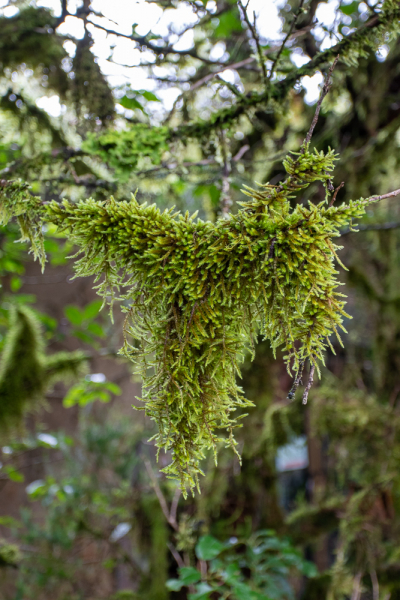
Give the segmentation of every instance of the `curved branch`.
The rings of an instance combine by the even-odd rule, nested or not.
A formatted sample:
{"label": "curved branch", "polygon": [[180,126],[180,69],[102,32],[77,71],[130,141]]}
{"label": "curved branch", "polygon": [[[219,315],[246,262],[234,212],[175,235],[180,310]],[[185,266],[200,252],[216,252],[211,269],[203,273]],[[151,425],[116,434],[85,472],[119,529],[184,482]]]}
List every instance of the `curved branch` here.
{"label": "curved branch", "polygon": [[142,46],[144,46],[156,54],[165,56],[169,54],[174,54],[191,57],[207,64],[214,65],[220,65],[220,61],[215,61],[199,56],[195,49],[190,50],[178,50],[174,49],[173,45],[159,46],[153,43],[144,36],[133,35],[125,34],[103,26],[91,20],[88,23],[99,29],[105,31],[106,33],[132,40]]}

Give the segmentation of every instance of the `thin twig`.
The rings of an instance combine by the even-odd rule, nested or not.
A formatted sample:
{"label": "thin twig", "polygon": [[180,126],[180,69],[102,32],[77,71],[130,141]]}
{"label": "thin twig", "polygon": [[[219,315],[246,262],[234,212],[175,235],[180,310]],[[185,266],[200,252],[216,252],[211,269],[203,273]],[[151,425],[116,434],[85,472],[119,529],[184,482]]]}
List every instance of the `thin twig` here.
{"label": "thin twig", "polygon": [[310,368],[310,370],[308,382],[303,394],[302,402],[304,405],[307,404],[308,396],[310,390],[313,384],[313,381],[315,369],[315,365],[313,363]]}
{"label": "thin twig", "polygon": [[217,65],[222,64],[217,60],[215,61],[198,55],[194,49],[184,50],[176,50],[173,45],[158,46],[154,44],[145,36],[141,36],[126,34],[103,26],[89,19],[87,23],[109,34],[132,40],[142,46],[145,46],[157,55],[180,54],[178,55],[189,56],[210,65]]}
{"label": "thin twig", "polygon": [[[217,75],[227,70],[237,70],[247,66],[257,60],[256,56],[252,56],[237,62],[221,66],[218,70],[203,77],[194,83],[188,91],[188,92],[192,92],[203,85],[207,83]],[[304,35],[310,31],[314,25],[314,24],[308,26],[301,30],[294,32],[289,36],[290,40],[295,39]],[[264,51],[263,55],[266,57],[274,52],[278,51],[282,46],[277,44],[271,47]],[[182,81],[182,83],[187,83],[186,81]]]}
{"label": "thin twig", "polygon": [[400,194],[400,189],[398,189],[391,192],[387,193],[383,195],[377,196],[372,196],[368,198],[368,200],[373,201],[379,201],[383,199],[394,197]]}
{"label": "thin twig", "polygon": [[351,600],[360,600],[361,594],[361,588],[360,581],[361,583],[362,573],[358,572],[354,580],[353,585],[353,589],[352,593]]}
{"label": "thin twig", "polygon": [[318,101],[313,119],[311,125],[304,141],[302,145],[301,152],[304,153],[310,142],[313,132],[318,121],[320,111],[322,103],[330,88],[332,83],[331,78],[332,73],[335,68],[339,58],[339,55],[337,55],[333,63],[330,67],[321,92],[320,97]]}
{"label": "thin twig", "polygon": [[379,600],[379,583],[375,569],[370,571],[370,576],[372,584],[373,598],[373,600]]}
{"label": "thin twig", "polygon": [[400,222],[390,222],[386,223],[373,225],[358,225],[356,230],[352,229],[347,229],[340,231],[340,236],[348,235],[349,234],[358,232],[373,231],[388,230],[400,228]]}
{"label": "thin twig", "polygon": [[180,487],[177,486],[175,490],[174,496],[171,504],[170,515],[170,520],[175,523],[177,523],[177,512],[181,491]]}
{"label": "thin twig", "polygon": [[344,182],[341,182],[341,183],[335,190],[331,200],[329,204],[329,207],[333,206],[333,205],[336,200],[337,195],[340,190],[344,185]]}
{"label": "thin twig", "polygon": [[232,159],[233,162],[238,162],[242,157],[250,148],[251,147],[247,144],[245,144],[245,145],[241,147],[237,153]]}
{"label": "thin twig", "polygon": [[179,553],[173,545],[169,542],[167,542],[167,546],[178,565],[179,568],[181,568],[185,566],[185,564],[182,558]]}
{"label": "thin twig", "polygon": [[167,521],[172,528],[176,531],[178,530],[178,525],[176,521],[168,508],[167,503],[152,469],[151,465],[147,458],[144,458],[144,463],[148,474],[150,478],[155,492],[159,501],[160,506],[163,513]]}
{"label": "thin twig", "polygon": [[[311,76],[335,56],[348,51],[354,43],[358,44],[376,28],[380,26],[382,17],[375,16],[333,46],[316,54],[309,62],[300,67],[292,69],[283,80],[271,82],[268,88],[258,92],[252,92],[229,107],[214,112],[211,119],[203,121],[196,120],[170,129],[169,140],[192,137],[201,138],[211,130],[215,130],[228,125],[246,113],[250,108],[276,100],[280,103],[298,81],[305,76]],[[400,6],[391,11],[391,19],[400,19]]]}
{"label": "thin twig", "polygon": [[305,360],[304,360],[300,362],[298,370],[294,381],[292,387],[289,392],[287,396],[287,399],[291,400],[293,399],[301,381],[305,362]]}
{"label": "thin twig", "polygon": [[267,85],[268,79],[266,67],[264,57],[256,27],[256,17],[255,12],[253,13],[254,17],[254,21],[252,24],[247,13],[247,9],[249,1],[245,7],[242,0],[238,0],[238,4],[241,9],[244,19],[250,31],[252,37],[255,43],[259,61],[263,76],[264,84]]}
{"label": "thin twig", "polygon": [[233,84],[229,82],[224,80],[223,78],[218,75],[217,74],[216,78],[221,84],[225,86],[237,97],[243,97],[243,95]]}
{"label": "thin twig", "polygon": [[254,57],[250,57],[244,60],[231,64],[225,65],[216,71],[205,76],[200,79],[193,84],[188,91],[191,92],[195,91],[198,88],[207,83],[216,76],[223,72],[227,70],[237,70],[254,62],[257,59]]}
{"label": "thin twig", "polygon": [[287,42],[292,35],[293,30],[298,18],[302,12],[304,1],[305,0],[301,0],[299,8],[292,21],[289,31],[285,37],[282,43],[275,59],[272,64],[268,77],[268,82],[271,80],[272,76]]}
{"label": "thin twig", "polygon": [[232,204],[232,200],[230,194],[230,180],[231,166],[227,151],[226,142],[225,132],[223,130],[220,137],[221,141],[221,148],[223,157],[224,165],[222,177],[221,207],[221,212],[222,218],[228,218]]}

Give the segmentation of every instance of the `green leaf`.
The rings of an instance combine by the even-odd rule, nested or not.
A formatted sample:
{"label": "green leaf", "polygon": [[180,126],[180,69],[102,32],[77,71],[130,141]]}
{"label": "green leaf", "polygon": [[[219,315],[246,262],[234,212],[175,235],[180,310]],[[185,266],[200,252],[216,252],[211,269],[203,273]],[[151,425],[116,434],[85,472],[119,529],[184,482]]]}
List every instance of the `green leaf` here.
{"label": "green leaf", "polygon": [[248,585],[243,583],[238,583],[240,584],[235,585],[233,589],[235,596],[238,600],[273,600],[268,596],[259,592],[251,590],[251,589]]}
{"label": "green leaf", "polygon": [[94,393],[89,396],[91,396],[90,401],[91,402],[94,400],[98,399],[100,402],[107,403],[109,402],[111,398],[109,394],[105,391],[101,390],[97,392],[97,395],[94,391]]}
{"label": "green leaf", "polygon": [[85,307],[83,311],[83,317],[85,320],[89,320],[95,318],[98,314],[102,305],[102,300],[99,299],[92,302]]}
{"label": "green leaf", "polygon": [[222,14],[218,17],[219,23],[214,31],[215,36],[224,38],[229,37],[231,33],[236,32],[242,31],[242,25],[240,20],[236,14],[232,11],[230,11]]}
{"label": "green leaf", "polygon": [[314,563],[312,563],[308,561],[304,561],[304,562],[302,566],[301,571],[305,576],[309,578],[313,578],[317,576],[318,575],[318,571]]}
{"label": "green leaf", "polygon": [[104,331],[100,324],[96,323],[97,322],[92,322],[87,325],[87,330],[94,335],[98,337],[104,337]]}
{"label": "green leaf", "polygon": [[218,206],[221,194],[221,190],[214,184],[210,185],[200,185],[196,187],[193,193],[194,197],[199,197],[204,195],[208,195],[210,199],[213,206]]}
{"label": "green leaf", "polygon": [[355,0],[349,4],[344,5],[343,3],[339,8],[340,11],[344,14],[348,16],[349,16],[358,11],[359,2]]}
{"label": "green leaf", "polygon": [[177,579],[169,579],[171,580],[167,580],[166,584],[165,584],[168,590],[173,591],[180,591],[183,586],[184,586],[183,582]]}
{"label": "green leaf", "polygon": [[224,545],[211,535],[207,535],[201,537],[198,542],[195,549],[196,555],[200,560],[211,560],[215,558],[225,549]]}
{"label": "green leaf", "polygon": [[73,335],[85,343],[91,344],[93,340],[93,339],[91,336],[84,332],[75,330],[73,333]]}
{"label": "green leaf", "polygon": [[150,101],[162,102],[161,101],[153,92],[144,90],[139,93],[147,100]]}
{"label": "green leaf", "polygon": [[201,578],[201,574],[196,568],[192,567],[183,567],[179,569],[180,580],[185,584],[183,585],[189,585],[195,583],[197,583]]}
{"label": "green leaf", "polygon": [[68,408],[77,404],[80,406],[85,406],[96,401],[107,403],[111,400],[111,394],[118,395],[122,394],[119,386],[112,382],[86,382],[76,384],[70,388],[63,400],[63,406]]}
{"label": "green leaf", "polygon": [[46,253],[53,252],[58,252],[59,250],[59,246],[57,242],[53,239],[45,239],[44,242],[44,246]]}
{"label": "green leaf", "polygon": [[72,325],[77,326],[81,325],[81,324],[83,320],[83,316],[81,312],[78,307],[71,305],[69,306],[68,306],[64,309],[64,313],[67,319],[69,320]]}
{"label": "green leaf", "polygon": [[84,392],[83,386],[80,384],[76,384],[76,385],[71,387],[68,391],[66,395],[63,400],[63,405],[65,408],[69,408],[79,403],[79,400],[81,396]]}
{"label": "green leaf", "polygon": [[14,528],[21,527],[21,523],[16,519],[10,516],[0,516],[0,525],[6,527],[10,527]]}
{"label": "green leaf", "polygon": [[13,467],[9,465],[8,465],[4,467],[4,469],[8,476],[10,480],[14,481],[15,482],[23,482],[24,480],[24,475],[18,471]]}
{"label": "green leaf", "polygon": [[188,595],[188,599],[191,600],[206,600],[210,598],[210,593],[213,592],[213,588],[208,585],[207,583],[203,582],[199,584],[198,584],[196,592]]}
{"label": "green leaf", "polygon": [[228,567],[223,571],[221,575],[224,581],[229,584],[231,585],[235,583],[237,583],[238,577],[240,576],[240,572],[238,563],[235,562],[228,565]]}
{"label": "green leaf", "polygon": [[10,283],[10,287],[11,291],[15,293],[16,292],[20,289],[22,285],[22,281],[20,277],[14,276],[11,279]]}
{"label": "green leaf", "polygon": [[112,382],[106,382],[103,384],[99,384],[104,386],[104,388],[110,392],[115,395],[121,395],[122,391],[121,389],[116,383]]}
{"label": "green leaf", "polygon": [[143,112],[145,112],[143,107],[140,103],[136,98],[129,98],[129,97],[125,95],[125,96],[121,98],[118,102],[120,105],[127,109],[134,110],[134,109],[138,109],[142,111]]}

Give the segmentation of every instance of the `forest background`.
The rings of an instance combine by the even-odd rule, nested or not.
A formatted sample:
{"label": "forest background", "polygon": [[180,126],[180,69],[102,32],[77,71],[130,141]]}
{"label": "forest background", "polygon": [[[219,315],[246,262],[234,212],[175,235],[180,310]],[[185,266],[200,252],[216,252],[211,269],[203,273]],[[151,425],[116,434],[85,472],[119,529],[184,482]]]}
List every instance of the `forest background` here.
{"label": "forest background", "polygon": [[[229,599],[400,599],[399,509],[400,389],[399,201],[394,197],[369,208],[356,233],[342,230],[340,255],[348,270],[338,267],[348,299],[344,347],[333,341],[321,378],[312,389],[306,406],[286,398],[292,384],[281,355],[274,357],[267,341],[259,341],[254,360],[245,359],[242,384],[247,397],[255,403],[236,435],[242,464],[230,449],[219,448],[217,467],[211,454],[204,459],[201,493],[183,500],[178,483],[159,472],[169,459],[161,453],[158,464],[151,439],[156,426],[130,405],[140,406],[140,379],[117,353],[122,343],[122,315],[116,306],[113,325],[88,279],[75,279],[68,256],[76,252],[68,238],[49,225],[45,230],[46,269],[43,275],[19,239],[19,230],[13,222],[0,230],[0,425],[1,429],[0,508],[0,595],[1,599]],[[100,0],[28,2],[2,1],[0,22],[0,184],[4,194],[10,193],[12,181],[21,180],[45,200],[124,199],[137,192],[138,201],[198,214],[211,222],[237,212],[243,186],[282,180],[287,151],[298,151],[311,123],[324,76],[338,54],[332,87],[324,102],[311,144],[320,150],[335,149],[339,154],[334,184],[344,183],[336,202],[389,192],[400,187],[400,59],[398,2],[321,1],[257,2],[212,1],[104,2]],[[276,457],[293,440],[307,444],[309,462],[283,472]],[[315,183],[296,202],[323,201],[325,191]],[[36,394],[25,397],[27,372]]]}

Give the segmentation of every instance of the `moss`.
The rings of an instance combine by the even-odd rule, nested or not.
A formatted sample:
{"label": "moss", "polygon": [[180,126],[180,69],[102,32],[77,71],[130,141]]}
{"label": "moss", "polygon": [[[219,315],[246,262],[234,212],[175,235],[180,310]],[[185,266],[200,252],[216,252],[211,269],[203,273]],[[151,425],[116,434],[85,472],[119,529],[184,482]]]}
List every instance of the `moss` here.
{"label": "moss", "polygon": [[77,377],[81,374],[85,356],[82,352],[61,352],[47,357],[44,352],[44,342],[38,319],[32,310],[27,307],[13,305],[10,309],[10,321],[0,362],[0,429],[7,430],[20,424],[26,411],[33,408],[43,397],[47,389],[53,382]]}
{"label": "moss", "polygon": [[4,539],[0,538],[0,567],[17,567],[21,560],[22,556],[19,547],[15,544],[10,543]]}
{"label": "moss", "polygon": [[[332,333],[338,337],[345,313],[343,294],[339,293],[335,265],[339,248],[333,241],[339,234],[339,228],[360,216],[374,199],[353,201],[339,207],[329,206],[325,203],[291,206],[290,198],[314,182],[322,182],[327,194],[336,156],[331,150],[326,154],[303,147],[300,153],[288,156],[284,164],[288,177],[279,185],[264,185],[258,190],[245,190],[250,199],[235,216],[212,223],[170,211],[161,212],[153,205],[139,204],[136,200],[116,202],[113,198],[105,202],[90,199],[74,204],[69,202],[41,204],[38,199],[26,198],[26,212],[20,196],[14,201],[5,194],[1,211],[5,223],[13,213],[28,220],[35,219],[33,232],[27,227],[24,238],[40,239],[40,223],[50,221],[67,233],[84,254],[75,265],[78,276],[97,275],[99,294],[112,303],[116,295],[125,299],[126,318],[122,353],[137,364],[144,383],[143,401],[145,413],[158,423],[159,431],[155,438],[159,448],[172,452],[172,463],[164,470],[168,476],[180,479],[183,488],[198,486],[199,464],[208,448],[216,452],[219,441],[235,449],[234,430],[242,424],[233,412],[252,406],[236,382],[239,366],[247,352],[253,353],[258,334],[269,340],[274,351],[282,346],[289,373],[300,373],[306,360],[319,370]],[[221,428],[227,432],[227,438],[218,434]]]}
{"label": "moss", "polygon": [[137,123],[129,129],[125,131],[110,131],[101,135],[88,134],[87,138],[82,145],[82,149],[90,154],[98,156],[110,167],[114,169],[116,173],[122,180],[126,180],[138,166],[139,160],[145,158],[149,158],[153,164],[160,164],[163,153],[167,151],[168,147],[166,140],[168,133],[168,128],[164,126],[160,127],[153,127],[149,128],[147,124]]}
{"label": "moss", "polygon": [[359,58],[366,56],[370,48],[376,49],[383,43],[399,33],[399,27],[400,9],[396,0],[385,0],[382,5],[382,12],[369,22],[368,27],[361,27],[352,33],[346,36],[333,46],[319,53],[303,66],[292,70],[283,80],[272,83],[263,92],[251,92],[241,98],[230,107],[223,109],[212,114],[211,119],[189,123],[171,130],[170,139],[192,137],[202,137],[219,128],[226,127],[253,108],[259,106],[268,105],[270,109],[281,107],[289,91],[302,77],[314,74],[317,70],[326,67],[339,54],[342,61],[348,65],[357,66]]}
{"label": "moss", "polygon": [[78,116],[82,114],[82,106],[85,113],[85,120],[88,122],[100,120],[103,125],[112,122],[114,115],[114,99],[110,88],[97,63],[95,58],[90,49],[93,42],[88,32],[83,39],[78,42],[76,52],[73,61],[74,78],[73,83],[72,94]]}
{"label": "moss", "polygon": [[0,72],[7,68],[14,69],[23,64],[46,76],[49,86],[57,90],[63,97],[66,93],[68,88],[68,79],[67,74],[62,68],[62,61],[69,56],[63,46],[63,39],[55,34],[55,29],[57,21],[50,11],[44,8],[36,8],[31,6],[24,9],[14,16],[8,18],[4,16],[0,17]]}

